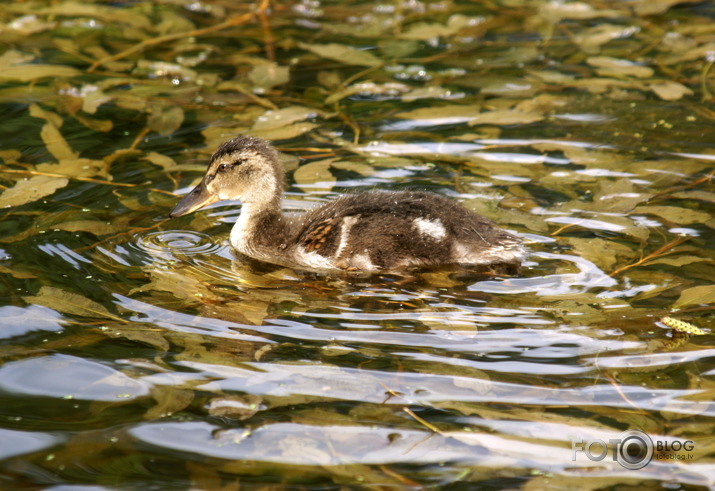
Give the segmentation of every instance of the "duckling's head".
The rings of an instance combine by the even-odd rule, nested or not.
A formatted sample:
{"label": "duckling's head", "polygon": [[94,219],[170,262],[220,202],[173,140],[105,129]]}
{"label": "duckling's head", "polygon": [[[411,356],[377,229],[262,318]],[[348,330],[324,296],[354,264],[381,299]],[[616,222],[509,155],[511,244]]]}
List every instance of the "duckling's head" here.
{"label": "duckling's head", "polygon": [[222,200],[238,200],[247,205],[270,206],[280,199],[283,175],[276,151],[270,143],[259,138],[247,136],[239,136],[220,145],[209,161],[207,172],[201,182],[177,204],[170,214],[172,218],[188,214],[212,203]]}

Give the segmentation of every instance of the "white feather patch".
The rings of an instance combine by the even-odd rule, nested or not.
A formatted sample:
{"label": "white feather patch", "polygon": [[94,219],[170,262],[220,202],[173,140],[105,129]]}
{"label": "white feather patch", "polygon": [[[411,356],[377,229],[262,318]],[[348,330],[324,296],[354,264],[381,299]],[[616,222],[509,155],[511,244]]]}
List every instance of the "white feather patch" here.
{"label": "white feather patch", "polygon": [[349,241],[351,228],[357,221],[359,217],[355,216],[350,216],[343,218],[340,234],[340,241],[337,249],[335,253],[335,258],[340,258],[347,246]]}
{"label": "white feather patch", "polygon": [[439,241],[445,238],[447,233],[445,227],[439,219],[431,220],[423,218],[418,218],[413,221],[414,226],[421,234],[429,237],[437,241]]}
{"label": "white feather patch", "polygon": [[329,269],[335,269],[336,267],[333,259],[314,252],[308,252],[301,245],[295,249],[294,260],[301,265],[320,270]]}

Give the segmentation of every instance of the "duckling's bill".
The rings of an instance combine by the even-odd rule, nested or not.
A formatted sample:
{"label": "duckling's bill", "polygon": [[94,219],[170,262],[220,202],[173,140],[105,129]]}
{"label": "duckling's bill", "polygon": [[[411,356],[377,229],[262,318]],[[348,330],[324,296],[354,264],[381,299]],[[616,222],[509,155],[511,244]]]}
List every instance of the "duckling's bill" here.
{"label": "duckling's bill", "polygon": [[216,202],[220,200],[219,196],[210,192],[207,188],[203,181],[181,200],[169,214],[170,218],[174,218],[191,213],[201,208]]}

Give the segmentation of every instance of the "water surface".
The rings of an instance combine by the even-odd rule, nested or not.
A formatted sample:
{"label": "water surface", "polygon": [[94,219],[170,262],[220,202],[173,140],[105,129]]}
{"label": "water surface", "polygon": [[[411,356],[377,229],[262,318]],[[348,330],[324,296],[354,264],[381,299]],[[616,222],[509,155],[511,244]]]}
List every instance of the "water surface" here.
{"label": "water surface", "polygon": [[[0,344],[0,486],[4,489],[333,489],[618,488],[631,485],[692,489],[715,484],[712,315],[715,241],[712,137],[712,5],[706,2],[555,3],[551,2],[319,2],[261,5],[210,2],[7,4],[0,14],[0,105]],[[423,188],[449,196],[523,237],[531,253],[518,276],[479,276],[459,268],[368,276],[318,274],[238,259],[227,245],[228,232],[240,213],[240,203],[222,203],[170,222],[167,213],[201,176],[208,157],[220,142],[240,133],[274,140],[288,171],[284,209],[298,213],[351,190]],[[620,439],[626,430],[641,430],[658,446],[650,463],[632,471],[614,460],[614,448],[581,450],[591,442]],[[693,324],[705,334],[680,334],[659,320],[667,316]]]}

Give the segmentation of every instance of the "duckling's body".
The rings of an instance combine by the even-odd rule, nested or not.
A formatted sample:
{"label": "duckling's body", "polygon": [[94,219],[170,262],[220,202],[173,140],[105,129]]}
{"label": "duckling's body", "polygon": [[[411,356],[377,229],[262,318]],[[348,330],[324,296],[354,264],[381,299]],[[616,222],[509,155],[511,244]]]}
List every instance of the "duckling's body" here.
{"label": "duckling's body", "polygon": [[526,254],[520,239],[496,226],[493,222],[466,209],[450,199],[431,193],[412,191],[387,192],[379,191],[348,194],[307,213],[286,215],[281,210],[283,171],[278,162],[277,153],[269,143],[257,138],[243,136],[222,144],[211,158],[208,170],[202,182],[183,199],[171,213],[172,217],[184,215],[213,202],[224,199],[237,199],[243,202],[241,214],[230,234],[231,245],[240,253],[266,262],[315,270],[346,270],[361,271],[396,270],[414,267],[453,264],[489,265],[498,264],[519,264]]}

